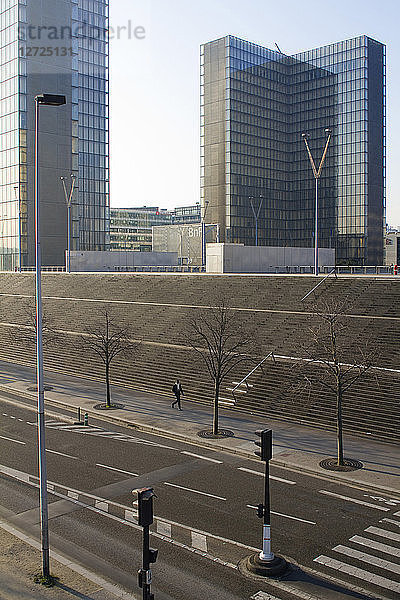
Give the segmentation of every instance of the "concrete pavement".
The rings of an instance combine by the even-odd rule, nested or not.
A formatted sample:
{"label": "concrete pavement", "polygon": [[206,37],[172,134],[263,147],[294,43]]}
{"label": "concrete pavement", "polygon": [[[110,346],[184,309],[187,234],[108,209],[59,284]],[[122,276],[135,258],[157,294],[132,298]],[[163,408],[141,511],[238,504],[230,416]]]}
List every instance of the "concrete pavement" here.
{"label": "concrete pavement", "polygon": [[[173,398],[123,387],[113,386],[113,403],[122,404],[120,408],[107,411],[95,409],[95,405],[104,400],[104,383],[46,371],[45,379],[47,388],[53,388],[46,391],[46,414],[61,417],[56,408],[73,409],[69,417],[72,423],[78,407],[89,415],[89,423],[94,418],[155,434],[160,434],[204,447],[221,450],[256,459],[253,454],[256,428],[272,427],[274,434],[274,453],[273,464],[331,479],[335,479],[364,488],[399,496],[400,466],[400,453],[398,447],[374,442],[368,438],[345,437],[345,456],[363,461],[364,469],[347,473],[333,473],[318,466],[321,459],[335,455],[335,433],[277,421],[264,421],[253,415],[247,415],[223,409],[220,414],[220,428],[232,430],[234,436],[215,440],[200,438],[197,432],[211,428],[212,406],[206,406],[183,400],[183,412],[170,408]],[[101,584],[94,574],[80,572],[80,565],[69,565],[53,556],[54,571],[63,585],[51,590],[42,589],[32,583],[31,572],[19,572],[17,577],[12,577],[13,572],[18,571],[10,560],[9,566],[0,556],[0,600],[2,590],[7,590],[6,598],[29,598],[65,600],[69,597],[78,597],[89,600],[115,600],[121,596]],[[0,363],[0,395],[13,402],[29,400],[28,404],[35,408],[36,394],[32,389],[34,385],[34,369]],[[328,598],[327,590],[320,591],[320,584],[297,581],[287,587],[277,586],[277,593],[288,592],[299,598]],[[20,538],[15,542],[14,556],[25,555],[27,541]],[[337,590],[332,592],[334,599],[348,597],[347,593],[339,594]],[[35,556],[35,566],[40,565],[40,556]]]}
{"label": "concrete pavement", "polygon": [[[204,447],[231,452],[253,459],[255,431],[261,428],[271,428],[273,432],[274,447],[272,464],[331,479],[338,480],[370,489],[400,494],[400,450],[397,446],[375,442],[371,438],[344,436],[345,457],[362,461],[364,468],[350,472],[339,472],[327,471],[318,465],[322,459],[335,456],[336,448],[336,433],[275,420],[261,420],[259,416],[244,414],[222,408],[220,412],[220,428],[232,431],[234,435],[226,438],[206,439],[199,437],[199,431],[211,429],[212,407],[183,400],[183,412],[171,408],[172,397],[165,396],[117,386],[112,388],[112,401],[123,407],[106,411],[96,409],[95,405],[104,401],[104,383],[51,372],[46,372],[45,382],[50,389],[45,394],[47,412],[51,410],[51,406],[67,407],[77,410],[80,406],[82,414],[88,412],[89,420],[95,416],[106,421],[127,426],[150,433],[160,434]],[[9,380],[0,379],[0,391],[13,393],[34,400],[37,394],[29,389],[34,381],[34,369],[0,362],[0,370],[4,375],[4,367],[9,367]]]}
{"label": "concrete pavement", "polygon": [[47,587],[34,582],[34,575],[40,572],[41,556],[39,543],[0,521],[1,535],[0,574],[0,600],[69,600],[76,598],[83,600],[134,600],[138,597],[125,592],[79,565],[71,563],[56,553],[51,552],[51,573],[56,579],[56,584],[52,587]]}

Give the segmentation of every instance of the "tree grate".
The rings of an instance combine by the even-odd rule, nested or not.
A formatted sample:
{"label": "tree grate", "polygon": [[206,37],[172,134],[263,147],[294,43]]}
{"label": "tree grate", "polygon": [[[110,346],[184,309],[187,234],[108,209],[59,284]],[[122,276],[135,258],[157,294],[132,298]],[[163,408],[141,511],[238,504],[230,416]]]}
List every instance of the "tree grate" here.
{"label": "tree grate", "polygon": [[344,458],[344,465],[337,465],[337,458],[328,458],[320,461],[319,465],[323,468],[327,470],[344,472],[349,471],[354,471],[363,468],[363,464],[359,460]]}
{"label": "tree grate", "polygon": [[197,435],[202,438],[216,439],[229,437],[233,437],[235,435],[232,431],[224,429],[219,429],[217,434],[214,434],[213,431],[209,430],[205,430],[199,431]]}

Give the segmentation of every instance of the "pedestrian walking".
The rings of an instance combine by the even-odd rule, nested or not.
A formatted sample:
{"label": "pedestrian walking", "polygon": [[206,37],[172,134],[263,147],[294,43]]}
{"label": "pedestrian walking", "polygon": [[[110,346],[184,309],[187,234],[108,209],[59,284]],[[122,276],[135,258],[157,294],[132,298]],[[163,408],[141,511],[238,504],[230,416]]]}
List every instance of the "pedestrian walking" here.
{"label": "pedestrian walking", "polygon": [[179,379],[177,379],[172,388],[172,392],[173,392],[176,398],[176,399],[171,405],[172,409],[177,403],[179,411],[180,410],[182,410],[181,405],[181,395],[183,396],[184,394],[181,383],[180,383]]}

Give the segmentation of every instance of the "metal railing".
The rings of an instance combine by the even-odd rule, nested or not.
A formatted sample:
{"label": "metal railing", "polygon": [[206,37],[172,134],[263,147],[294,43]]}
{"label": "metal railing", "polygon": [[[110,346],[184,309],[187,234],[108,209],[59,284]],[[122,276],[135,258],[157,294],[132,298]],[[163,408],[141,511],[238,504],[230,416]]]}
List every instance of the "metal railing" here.
{"label": "metal railing", "polygon": [[206,272],[206,267],[198,265],[189,266],[191,265],[157,266],[115,266],[114,269],[115,272],[170,272],[177,273],[175,272],[195,273]]}
{"label": "metal railing", "polygon": [[[397,268],[393,265],[383,265],[363,266],[341,265],[337,266],[331,265],[319,266],[319,274],[326,274],[335,269],[337,274],[366,275],[397,275]],[[315,268],[311,265],[301,265],[295,266],[275,266],[271,267],[268,273],[281,274],[313,274]]]}
{"label": "metal railing", "polygon": [[334,268],[315,286],[301,299],[301,303],[302,302],[308,297],[321,285],[334,273],[335,273],[335,276],[337,279],[336,268]]}
{"label": "metal railing", "polygon": [[250,386],[247,381],[250,376],[259,368],[260,368],[265,361],[269,358],[270,358],[271,356],[275,363],[274,352],[272,351],[264,358],[246,375],[231,391],[235,401],[236,401],[235,392],[239,387],[245,383],[248,390]]}
{"label": "metal railing", "polygon": [[[42,272],[64,272],[66,271],[65,266],[42,266],[41,269]],[[20,272],[34,272],[36,271],[36,267],[22,267]]]}

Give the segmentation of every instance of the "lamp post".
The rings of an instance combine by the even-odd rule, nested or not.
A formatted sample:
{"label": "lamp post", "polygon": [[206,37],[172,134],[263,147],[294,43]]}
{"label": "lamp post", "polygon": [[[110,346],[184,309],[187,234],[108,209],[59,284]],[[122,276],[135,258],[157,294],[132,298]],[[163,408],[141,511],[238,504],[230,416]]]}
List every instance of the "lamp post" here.
{"label": "lamp post", "polygon": [[22,270],[22,259],[21,238],[21,206],[20,193],[18,193],[18,186],[14,186],[14,190],[16,198],[18,202],[18,226],[19,248],[19,256],[18,267],[20,273]]}
{"label": "lamp post", "polygon": [[258,197],[260,198],[260,202],[256,213],[253,203],[254,198],[253,197],[249,197],[250,202],[254,217],[255,221],[255,246],[258,246],[258,220],[261,209],[262,207],[264,197],[261,195]]}
{"label": "lamp post", "polygon": [[36,332],[37,368],[38,414],[38,451],[39,473],[40,499],[41,533],[42,562],[43,576],[47,578],[50,576],[49,557],[48,514],[47,497],[47,478],[44,411],[43,356],[42,331],[42,308],[41,285],[41,257],[40,234],[40,198],[39,175],[39,126],[40,106],[60,106],[66,104],[65,96],[46,94],[40,94],[35,97],[35,242],[36,264]]}
{"label": "lamp post", "polygon": [[202,207],[203,211],[201,222],[201,229],[202,235],[201,239],[202,245],[202,266],[204,267],[206,264],[206,227],[205,220],[208,207],[209,203],[209,201],[204,201],[204,207]]}
{"label": "lamp post", "polygon": [[69,194],[66,187],[65,179],[62,175],[61,179],[64,191],[67,208],[67,244],[68,248],[67,253],[67,272],[70,273],[71,264],[70,260],[71,244],[71,207],[73,194],[75,186],[76,178],[74,174],[71,174],[71,186]]}
{"label": "lamp post", "polygon": [[308,142],[309,134],[305,133],[302,133],[302,137],[305,143],[310,162],[315,180],[315,225],[314,229],[315,233],[314,246],[314,273],[317,277],[319,272],[318,257],[318,183],[326,156],[329,144],[332,134],[332,130],[326,127],[325,132],[327,137],[323,154],[317,171]]}

